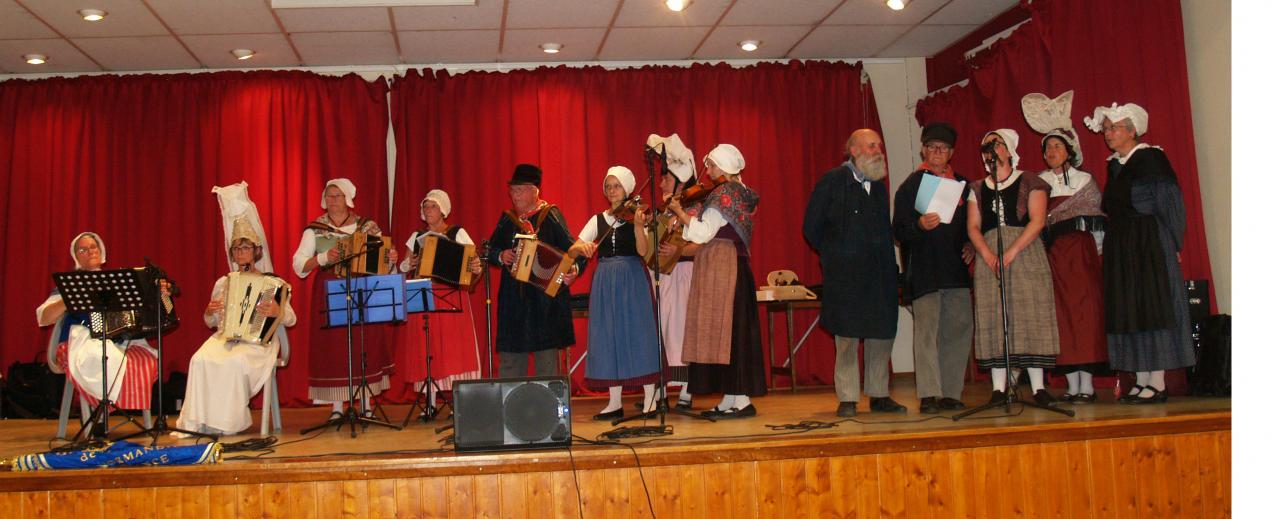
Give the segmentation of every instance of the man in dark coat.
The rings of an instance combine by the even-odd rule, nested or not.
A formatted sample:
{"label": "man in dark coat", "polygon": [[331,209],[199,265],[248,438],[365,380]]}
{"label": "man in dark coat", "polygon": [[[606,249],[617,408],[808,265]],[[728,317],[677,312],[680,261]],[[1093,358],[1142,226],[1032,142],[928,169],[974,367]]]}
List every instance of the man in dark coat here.
{"label": "man in dark coat", "polygon": [[[536,235],[538,240],[567,252],[575,240],[568,230],[563,216],[558,208],[540,199],[541,171],[536,165],[519,164],[508,184],[513,210],[505,211],[488,241],[490,249],[484,260],[502,269],[498,300],[496,347],[500,354],[499,373],[504,378],[528,376],[528,355],[533,353],[536,376],[552,376],[558,373],[558,349],[574,345],[575,339],[567,287],[560,290],[555,297],[549,297],[539,287],[518,281],[511,274],[510,267],[517,259],[515,250],[517,234]],[[579,257],[566,275],[563,284],[569,285],[585,265],[585,258]]]}
{"label": "man in dark coat", "polygon": [[889,363],[897,327],[897,267],[890,219],[888,190],[883,180],[887,173],[881,138],[874,130],[861,129],[852,133],[845,145],[849,161],[825,173],[814,188],[806,208],[803,228],[804,236],[819,254],[824,275],[821,322],[835,337],[837,352],[835,371],[836,392],[840,402],[836,413],[842,417],[854,416],[860,395],[858,341],[865,341],[866,393],[871,397],[870,410],[878,412],[905,412],[906,408],[889,398]]}
{"label": "man in dark coat", "polygon": [[922,180],[929,175],[962,182],[950,165],[957,134],[948,123],[931,123],[922,130],[922,164],[904,180],[895,195],[893,222],[894,234],[900,245],[905,274],[907,296],[912,302],[915,379],[921,414],[934,414],[943,409],[956,410],[965,408],[960,400],[973,337],[972,281],[967,265],[974,255],[966,231],[968,187],[964,187],[950,221],[944,224],[937,213],[922,214],[916,210],[915,203]]}

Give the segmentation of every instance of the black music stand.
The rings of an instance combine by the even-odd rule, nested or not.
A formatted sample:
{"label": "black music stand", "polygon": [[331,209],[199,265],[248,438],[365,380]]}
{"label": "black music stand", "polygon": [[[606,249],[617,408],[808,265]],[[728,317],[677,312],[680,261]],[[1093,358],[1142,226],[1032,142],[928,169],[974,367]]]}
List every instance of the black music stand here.
{"label": "black music stand", "polygon": [[136,310],[143,308],[144,298],[139,272],[132,269],[120,269],[107,271],[77,271],[52,274],[55,284],[66,305],[67,312],[91,314],[90,331],[96,333],[102,349],[102,394],[98,404],[66,447],[76,450],[100,444],[108,438],[110,409],[113,404],[110,398],[110,388],[108,384],[108,368],[107,345],[108,335],[106,313]]}
{"label": "black music stand", "polygon": [[[404,319],[404,282],[401,274],[352,278],[349,267],[342,280],[331,280],[326,283],[327,299],[329,308],[325,310],[328,326],[345,326],[347,334],[348,391],[349,395],[348,406],[344,412],[317,425],[304,429],[299,433],[305,435],[312,431],[334,426],[339,430],[345,425],[349,425],[352,439],[356,436],[356,424],[360,424],[366,430],[370,424],[399,430],[400,428],[386,420],[386,416],[374,399],[375,410],[382,413],[382,421],[365,415],[374,413],[363,408],[363,398],[360,411],[356,410],[357,395],[368,394],[373,399],[367,378],[367,360],[363,342],[363,327],[366,322],[385,322]],[[361,326],[362,335],[361,348],[361,382],[358,388],[354,386],[354,355],[353,326],[358,321]],[[336,265],[350,261],[363,252],[358,252],[330,265]],[[341,298],[342,308],[334,308],[337,298]]]}
{"label": "black music stand", "polygon": [[[451,402],[442,395],[443,392],[433,376],[432,365],[433,357],[430,350],[429,321],[431,313],[462,313],[460,296],[461,290],[457,287],[445,285],[437,289],[429,278],[406,282],[406,313],[419,313],[422,317],[427,375],[404,419],[401,428],[407,427],[414,417],[416,410],[421,409],[423,413],[423,420],[429,422],[441,414],[445,405],[452,408]],[[431,401],[430,394],[434,390],[442,403],[438,406]],[[459,295],[459,299],[456,303],[448,300],[448,295]],[[438,302],[443,303],[443,307]]]}

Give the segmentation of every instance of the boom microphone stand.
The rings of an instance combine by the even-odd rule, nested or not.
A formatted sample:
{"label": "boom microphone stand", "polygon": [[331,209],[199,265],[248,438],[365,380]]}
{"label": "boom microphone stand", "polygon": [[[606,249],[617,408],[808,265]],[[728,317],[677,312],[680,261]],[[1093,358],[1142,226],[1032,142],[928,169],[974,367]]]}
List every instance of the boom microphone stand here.
{"label": "boom microphone stand", "polygon": [[1005,281],[1006,270],[1003,259],[1005,251],[1003,236],[1004,221],[1003,216],[1005,210],[1001,194],[1002,190],[998,176],[997,160],[995,150],[995,139],[981,148],[980,154],[986,158],[984,162],[996,191],[996,197],[1001,205],[998,224],[996,228],[997,245],[998,289],[1001,310],[1002,342],[1004,364],[1007,380],[1006,399],[1002,402],[992,402],[964,411],[953,416],[953,421],[958,421],[973,414],[997,407],[1003,407],[1005,414],[1009,413],[1013,403],[1051,411],[1074,417],[1074,411],[1040,404],[1018,398],[1016,380],[1011,366],[1010,351],[1009,319]]}

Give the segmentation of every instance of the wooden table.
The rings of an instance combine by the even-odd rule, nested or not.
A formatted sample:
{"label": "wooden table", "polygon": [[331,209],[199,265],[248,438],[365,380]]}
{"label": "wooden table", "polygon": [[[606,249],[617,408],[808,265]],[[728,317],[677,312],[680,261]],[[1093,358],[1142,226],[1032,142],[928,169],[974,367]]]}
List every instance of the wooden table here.
{"label": "wooden table", "polygon": [[[789,376],[791,381],[791,392],[796,393],[797,383],[794,355],[807,339],[819,323],[819,315],[815,317],[798,342],[794,338],[794,309],[819,309],[821,305],[821,300],[788,300],[786,301],[758,301],[758,304],[764,306],[767,312],[768,329],[769,359],[770,364],[768,384],[770,388],[774,388],[773,379],[775,375]],[[775,362],[774,333],[775,328],[774,314],[778,312],[785,312],[787,331],[787,362],[782,366],[777,366]]]}

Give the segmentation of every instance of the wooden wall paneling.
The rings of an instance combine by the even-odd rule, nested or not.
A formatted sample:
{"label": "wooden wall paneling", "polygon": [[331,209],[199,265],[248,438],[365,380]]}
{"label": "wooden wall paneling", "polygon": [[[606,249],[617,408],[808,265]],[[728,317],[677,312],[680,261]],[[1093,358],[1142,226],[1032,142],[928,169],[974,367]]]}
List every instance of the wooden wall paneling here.
{"label": "wooden wall paneling", "polygon": [[474,517],[485,519],[497,519],[501,514],[501,498],[498,474],[487,474],[474,476],[473,481],[475,513]]}
{"label": "wooden wall paneling", "polygon": [[182,516],[182,487],[159,487],[155,489],[156,511],[156,516],[166,519],[176,518]]}
{"label": "wooden wall paneling", "polygon": [[926,452],[909,452],[903,454],[903,466],[906,483],[903,489],[903,497],[904,509],[908,517],[926,519],[932,517],[932,511],[929,503],[930,473],[928,469],[928,457]]}
{"label": "wooden wall paneling", "polygon": [[1002,516],[1000,504],[1002,496],[999,473],[1000,466],[997,459],[997,448],[993,447],[973,448],[974,491],[976,516],[982,518]]}
{"label": "wooden wall paneling", "polygon": [[1204,517],[1212,517],[1219,516],[1214,512],[1228,509],[1230,502],[1226,498],[1224,471],[1220,462],[1221,457],[1218,451],[1220,443],[1216,435],[1210,434],[1196,435],[1198,459],[1201,475],[1202,491],[1204,498]]}
{"label": "wooden wall paneling", "polygon": [[728,517],[764,517],[759,512],[759,504],[758,491],[759,485],[758,474],[756,470],[757,462],[737,462],[728,464],[732,489],[730,493],[732,503]]}
{"label": "wooden wall paneling", "polygon": [[1152,437],[1137,437],[1132,440],[1134,449],[1133,453],[1135,462],[1134,467],[1134,485],[1136,489],[1138,513],[1135,517],[1156,519],[1168,517],[1156,494],[1156,488],[1161,484],[1159,474],[1156,470],[1155,457],[1155,445]]}
{"label": "wooden wall paneling", "polygon": [[[641,519],[651,517],[650,504],[654,491],[654,487],[656,483],[653,479],[651,468],[641,470],[630,470],[625,472],[629,497],[627,509],[628,513],[623,516],[632,519]],[[646,484],[648,489],[646,493]]]}
{"label": "wooden wall paneling", "polygon": [[473,476],[448,476],[448,492],[449,498],[448,517],[455,519],[469,518],[474,516],[476,508]]}
{"label": "wooden wall paneling", "polygon": [[1203,485],[1199,463],[1199,455],[1196,451],[1195,435],[1175,435],[1173,439],[1173,450],[1177,473],[1181,501],[1182,517],[1192,518],[1206,516],[1203,497]]}
{"label": "wooden wall paneling", "polygon": [[977,503],[985,497],[978,493],[980,488],[976,480],[976,472],[974,468],[974,449],[958,449],[946,451],[950,471],[951,491],[948,495],[951,502],[945,509],[950,517],[961,519],[978,519]]}
{"label": "wooden wall paneling", "polygon": [[526,503],[522,503],[522,506],[527,506],[531,518],[545,517],[548,513],[556,511],[553,474],[546,472],[527,473],[526,480]]}
{"label": "wooden wall paneling", "polygon": [[781,509],[792,515],[803,516],[811,516],[805,506],[812,501],[812,491],[806,489],[806,482],[805,465],[802,459],[779,460],[781,491],[778,502]]}
{"label": "wooden wall paneling", "polygon": [[1124,518],[1132,518],[1139,517],[1139,494],[1137,486],[1137,458],[1134,451],[1135,447],[1134,440],[1127,438],[1110,440],[1114,476],[1112,480],[1115,491],[1116,516]]}
{"label": "wooden wall paneling", "polygon": [[444,477],[421,478],[424,517],[432,519],[445,519],[449,517],[449,499],[448,478]]}
{"label": "wooden wall paneling", "polygon": [[[706,507],[711,516],[724,517],[754,517],[734,514],[734,479],[745,477],[746,473],[733,473],[734,464],[719,463],[705,466],[703,472],[705,480],[704,491],[704,496]],[[631,515],[633,518],[640,517],[649,517],[647,513],[642,516]]]}
{"label": "wooden wall paneling", "polygon": [[879,490],[880,512],[882,517],[891,518],[906,518],[905,499],[904,489],[906,485],[905,462],[904,455],[900,453],[876,455],[880,483]]}
{"label": "wooden wall paneling", "polygon": [[805,458],[805,468],[806,488],[812,491],[814,496],[811,500],[812,505],[809,507],[810,517],[835,517],[837,513],[835,503],[835,498],[831,476],[831,457]]}
{"label": "wooden wall paneling", "polygon": [[1121,517],[1118,512],[1119,506],[1116,490],[1116,463],[1113,454],[1113,440],[1092,440],[1084,442],[1088,458],[1087,469],[1089,473],[1089,494],[1091,499],[1093,519],[1117,519]]}
{"label": "wooden wall paneling", "polygon": [[315,488],[316,500],[316,508],[318,517],[330,517],[338,513],[344,513],[343,481],[318,481]]}
{"label": "wooden wall paneling", "polygon": [[368,515],[372,518],[386,518],[397,517],[396,484],[396,479],[376,479],[367,481],[366,490],[368,497]]}
{"label": "wooden wall paneling", "polygon": [[1023,517],[1025,513],[1023,502],[1020,461],[1013,449],[1005,447],[995,447],[995,464],[996,484],[994,488],[989,486],[985,495],[995,504],[997,513],[996,517]]}
{"label": "wooden wall paneling", "polygon": [[925,453],[926,469],[929,477],[928,482],[926,501],[927,511],[922,517],[948,518],[954,515],[951,511],[955,494],[954,486],[952,482],[950,451],[931,451]]}
{"label": "wooden wall paneling", "polygon": [[[554,508],[554,517],[561,518],[574,518],[579,517],[579,494],[575,485],[573,471],[556,471],[553,476]],[[670,517],[661,514],[659,517]]]}
{"label": "wooden wall paneling", "polygon": [[50,518],[50,497],[49,492],[44,492],[36,491],[34,492],[22,492],[22,503],[20,508],[23,518]]}
{"label": "wooden wall paneling", "polygon": [[243,485],[236,485],[237,505],[237,509],[238,517],[260,517],[263,515],[262,488],[262,484],[245,484]]}
{"label": "wooden wall paneling", "polygon": [[[320,516],[322,512],[318,508],[318,499],[317,482],[311,481],[301,481],[287,484],[286,498],[288,503],[286,516],[290,519],[314,519]],[[327,513],[332,513],[332,509]]]}
{"label": "wooden wall paneling", "polygon": [[[207,487],[209,514],[210,519],[233,519],[237,518],[237,489],[235,485],[212,485]],[[104,491],[104,499],[106,492],[108,491]]]}
{"label": "wooden wall paneling", "polygon": [[656,484],[656,492],[653,496],[654,500],[655,512],[658,517],[678,519],[683,517],[680,505],[680,497],[682,493],[680,476],[677,468],[672,466],[654,467],[652,474]]}
{"label": "wooden wall paneling", "polygon": [[1230,516],[1232,487],[1231,482],[1232,469],[1231,442],[1231,431],[1227,430],[1212,434],[1217,438],[1219,459],[1217,464],[1221,469],[1221,478],[1223,493],[1223,508],[1226,516]]}
{"label": "wooden wall paneling", "polygon": [[620,475],[619,471],[608,469],[599,470],[579,470],[579,481],[583,496],[583,510],[586,517],[605,519],[617,519],[625,509],[619,510],[616,506],[613,492],[621,484],[617,480]]}
{"label": "wooden wall paneling", "polygon": [[394,508],[397,517],[406,518],[420,518],[424,516],[424,509],[422,485],[423,478],[398,478],[393,480]]}
{"label": "wooden wall paneling", "polygon": [[0,492],[0,510],[5,510],[21,512],[23,507],[22,500],[22,494],[19,492]]}
{"label": "wooden wall paneling", "polygon": [[860,518],[877,518],[881,516],[880,489],[883,483],[879,470],[879,460],[877,455],[854,456],[851,460],[853,471],[855,475],[856,493],[854,501],[855,512],[854,516]]}
{"label": "wooden wall paneling", "polygon": [[783,492],[782,471],[781,463],[775,461],[758,461],[756,465],[757,478],[759,486],[758,491],[758,504],[759,518],[782,517],[792,512],[785,508]]}
{"label": "wooden wall paneling", "polygon": [[1065,517],[1070,518],[1089,517],[1093,509],[1089,467],[1087,443],[1082,441],[1074,441],[1061,444],[1064,460],[1061,489],[1063,493],[1063,498]]}
{"label": "wooden wall paneling", "polygon": [[63,518],[75,518],[104,517],[102,490],[74,490],[72,491],[59,491],[49,492],[50,512],[52,517]]}
{"label": "wooden wall paneling", "polygon": [[1018,470],[1017,484],[1020,488],[1023,516],[1032,519],[1038,519],[1047,517],[1046,511],[1047,493],[1051,476],[1045,472],[1041,444],[1028,444],[1007,447],[1003,448],[1013,451],[1017,459]]}
{"label": "wooden wall paneling", "polygon": [[702,519],[709,517],[704,497],[706,492],[704,481],[703,465],[697,464],[679,466],[680,482],[683,490],[680,502],[680,506],[683,517],[691,519],[697,518]]}
{"label": "wooden wall paneling", "polygon": [[[527,519],[529,515],[529,499],[527,493],[530,475],[525,473],[500,474],[498,483],[499,489],[500,517],[504,519]],[[533,508],[535,514],[539,516],[550,508],[539,509]]]}
{"label": "wooden wall paneling", "polygon": [[1180,491],[1181,481],[1178,471],[1177,463],[1173,452],[1174,444],[1172,436],[1154,436],[1154,459],[1156,472],[1151,474],[1157,502],[1162,504],[1164,511],[1164,517],[1183,517],[1182,493]]}

